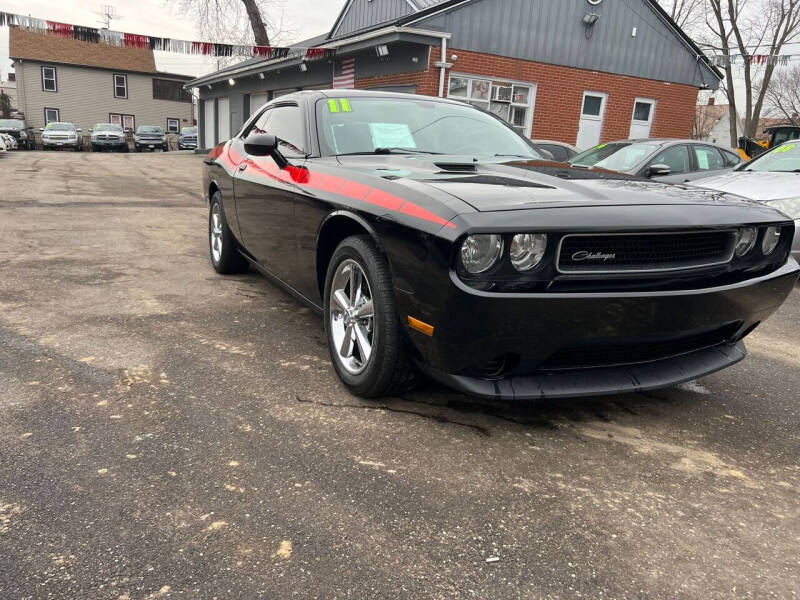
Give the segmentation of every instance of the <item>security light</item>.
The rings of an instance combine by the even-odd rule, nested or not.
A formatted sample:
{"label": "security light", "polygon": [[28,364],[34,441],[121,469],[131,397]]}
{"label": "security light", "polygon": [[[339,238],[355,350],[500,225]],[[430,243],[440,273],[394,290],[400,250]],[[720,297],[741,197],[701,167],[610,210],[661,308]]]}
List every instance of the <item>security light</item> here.
{"label": "security light", "polygon": [[304,62],[299,65],[300,71],[305,73],[306,72],[308,71],[308,67],[306,63]]}
{"label": "security light", "polygon": [[378,57],[385,57],[389,55],[389,50],[387,45],[385,44],[381,44],[383,45],[378,45],[376,48],[376,53]]}
{"label": "security light", "polygon": [[259,79],[263,80],[265,79],[265,75],[263,72],[258,74],[259,78]]}
{"label": "security light", "polygon": [[234,86],[235,84],[235,80],[232,78],[231,77],[228,81],[228,82],[230,86]]}
{"label": "security light", "polygon": [[601,15],[594,13],[587,13],[583,18],[583,22],[587,27],[591,27],[597,22]]}

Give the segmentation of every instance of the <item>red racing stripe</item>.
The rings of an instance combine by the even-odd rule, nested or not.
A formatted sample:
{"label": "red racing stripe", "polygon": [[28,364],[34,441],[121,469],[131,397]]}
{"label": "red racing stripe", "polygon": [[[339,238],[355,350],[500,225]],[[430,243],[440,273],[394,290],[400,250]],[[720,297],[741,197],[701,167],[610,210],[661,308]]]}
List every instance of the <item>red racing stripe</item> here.
{"label": "red racing stripe", "polygon": [[290,165],[286,170],[281,170],[274,161],[265,157],[243,157],[230,143],[226,150],[222,144],[209,153],[209,157],[221,159],[234,171],[243,160],[257,174],[286,183],[292,182],[322,191],[340,194],[349,198],[375,205],[391,211],[398,211],[409,216],[451,228],[455,228],[454,224],[426,209],[401,197],[361,183],[336,176],[309,171],[306,167]]}

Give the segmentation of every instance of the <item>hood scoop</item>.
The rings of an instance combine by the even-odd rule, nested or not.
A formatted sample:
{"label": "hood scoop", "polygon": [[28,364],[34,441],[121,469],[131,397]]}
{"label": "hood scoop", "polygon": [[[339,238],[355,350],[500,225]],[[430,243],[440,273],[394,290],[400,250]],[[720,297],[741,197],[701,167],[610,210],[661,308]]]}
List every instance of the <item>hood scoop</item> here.
{"label": "hood scoop", "polygon": [[436,167],[442,171],[440,172],[457,173],[477,173],[477,167],[475,164],[467,163],[434,163]]}

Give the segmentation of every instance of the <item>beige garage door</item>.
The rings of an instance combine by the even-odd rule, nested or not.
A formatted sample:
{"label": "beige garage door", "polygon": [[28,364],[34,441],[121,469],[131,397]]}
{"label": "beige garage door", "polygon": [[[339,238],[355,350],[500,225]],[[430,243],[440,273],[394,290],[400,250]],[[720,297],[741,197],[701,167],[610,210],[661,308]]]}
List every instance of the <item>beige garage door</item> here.
{"label": "beige garage door", "polygon": [[255,94],[250,94],[250,114],[251,116],[267,102],[268,97],[268,93],[259,93]]}
{"label": "beige garage door", "polygon": [[214,104],[214,98],[204,101],[203,139],[203,147],[208,149],[215,147],[214,130],[215,125]]}

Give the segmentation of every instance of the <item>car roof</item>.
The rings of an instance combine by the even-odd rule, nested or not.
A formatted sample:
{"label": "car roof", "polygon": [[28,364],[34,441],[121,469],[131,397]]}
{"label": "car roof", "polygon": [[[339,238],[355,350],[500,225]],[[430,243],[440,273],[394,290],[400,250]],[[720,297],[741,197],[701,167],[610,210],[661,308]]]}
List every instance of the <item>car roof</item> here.
{"label": "car roof", "polygon": [[389,98],[408,100],[418,100],[431,101],[462,106],[471,106],[464,102],[450,99],[431,96],[398,92],[391,92],[372,90],[338,89],[326,89],[322,90],[304,90],[281,96],[270,102],[270,104],[277,102],[299,98],[316,96],[324,98],[366,98],[370,97]]}
{"label": "car roof", "polygon": [[532,139],[530,143],[539,144],[549,144],[556,145],[568,148],[577,151],[578,149],[573,145],[562,141],[545,139]]}
{"label": "car roof", "polygon": [[686,144],[712,146],[730,152],[734,149],[716,143],[699,140],[678,138],[638,138],[636,139],[630,139],[616,140],[605,143],[610,144],[615,144],[628,143],[626,144],[643,143],[665,145]]}

